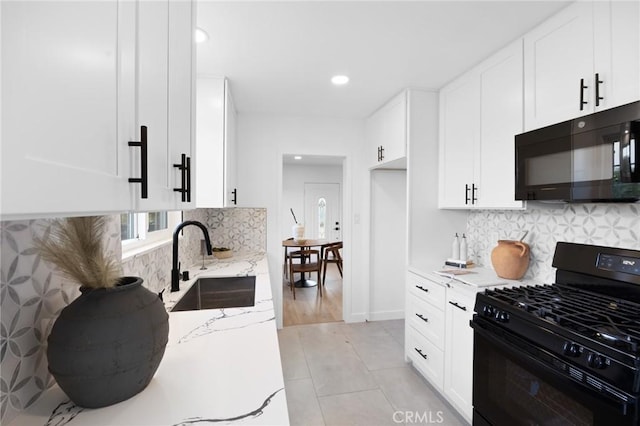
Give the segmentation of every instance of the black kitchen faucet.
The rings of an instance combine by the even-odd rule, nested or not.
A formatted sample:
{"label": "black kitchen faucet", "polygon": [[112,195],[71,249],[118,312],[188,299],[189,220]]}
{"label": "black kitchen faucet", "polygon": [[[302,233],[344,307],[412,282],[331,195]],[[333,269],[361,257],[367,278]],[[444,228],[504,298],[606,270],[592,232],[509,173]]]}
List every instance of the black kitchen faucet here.
{"label": "black kitchen faucet", "polygon": [[183,228],[189,225],[194,225],[200,228],[203,232],[208,255],[212,255],[212,248],[208,231],[206,227],[200,222],[192,220],[182,222],[182,223],[177,226],[173,234],[172,259],[171,284],[171,292],[175,292],[180,290],[179,284],[180,276],[180,269],[178,261],[178,234]]}

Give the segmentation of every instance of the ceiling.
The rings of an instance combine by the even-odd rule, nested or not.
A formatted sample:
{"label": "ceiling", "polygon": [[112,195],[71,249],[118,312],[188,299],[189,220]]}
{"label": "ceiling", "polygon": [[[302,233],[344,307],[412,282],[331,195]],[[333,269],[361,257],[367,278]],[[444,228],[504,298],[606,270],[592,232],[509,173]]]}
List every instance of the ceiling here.
{"label": "ceiling", "polygon": [[[228,77],[237,111],[248,112],[353,118],[365,118],[404,87],[416,87],[437,90],[449,81],[500,48],[523,34],[567,4],[558,1],[307,1],[223,1],[199,0],[197,24],[209,34],[209,40],[198,45],[198,73]],[[336,74],[347,74],[351,81],[346,86],[333,86],[329,79]]]}

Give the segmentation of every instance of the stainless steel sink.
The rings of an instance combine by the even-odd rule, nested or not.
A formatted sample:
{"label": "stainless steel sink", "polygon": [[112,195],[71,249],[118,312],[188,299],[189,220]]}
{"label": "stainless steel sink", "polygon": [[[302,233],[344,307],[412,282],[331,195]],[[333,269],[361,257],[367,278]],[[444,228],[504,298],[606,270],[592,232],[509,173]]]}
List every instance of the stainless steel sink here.
{"label": "stainless steel sink", "polygon": [[183,311],[218,308],[245,307],[255,305],[255,276],[237,277],[199,278],[170,311]]}

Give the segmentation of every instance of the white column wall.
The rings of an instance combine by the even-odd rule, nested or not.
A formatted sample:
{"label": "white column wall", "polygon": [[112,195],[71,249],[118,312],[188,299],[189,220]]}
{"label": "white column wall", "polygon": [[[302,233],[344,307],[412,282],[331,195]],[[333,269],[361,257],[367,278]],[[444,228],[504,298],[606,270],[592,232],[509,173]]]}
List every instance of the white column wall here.
{"label": "white column wall", "polygon": [[343,231],[345,266],[343,302],[345,322],[363,321],[366,317],[368,290],[368,251],[363,243],[368,227],[369,206],[368,193],[368,183],[369,173],[365,166],[364,119],[340,119],[321,117],[301,117],[253,113],[240,113],[238,117],[237,138],[238,180],[239,202],[242,207],[267,207],[267,250],[278,326],[282,326],[282,214],[282,159],[284,154],[344,156],[343,173]]}

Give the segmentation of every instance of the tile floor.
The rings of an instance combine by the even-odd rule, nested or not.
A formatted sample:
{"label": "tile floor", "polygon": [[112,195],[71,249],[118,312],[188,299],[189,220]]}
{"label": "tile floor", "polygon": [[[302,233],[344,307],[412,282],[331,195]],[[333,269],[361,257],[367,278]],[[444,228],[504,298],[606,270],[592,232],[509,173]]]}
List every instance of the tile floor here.
{"label": "tile floor", "polygon": [[363,425],[434,424],[458,426],[467,424],[424,380],[404,359],[404,320],[394,320],[348,324],[340,322],[291,326],[278,331],[289,413],[291,425]]}

